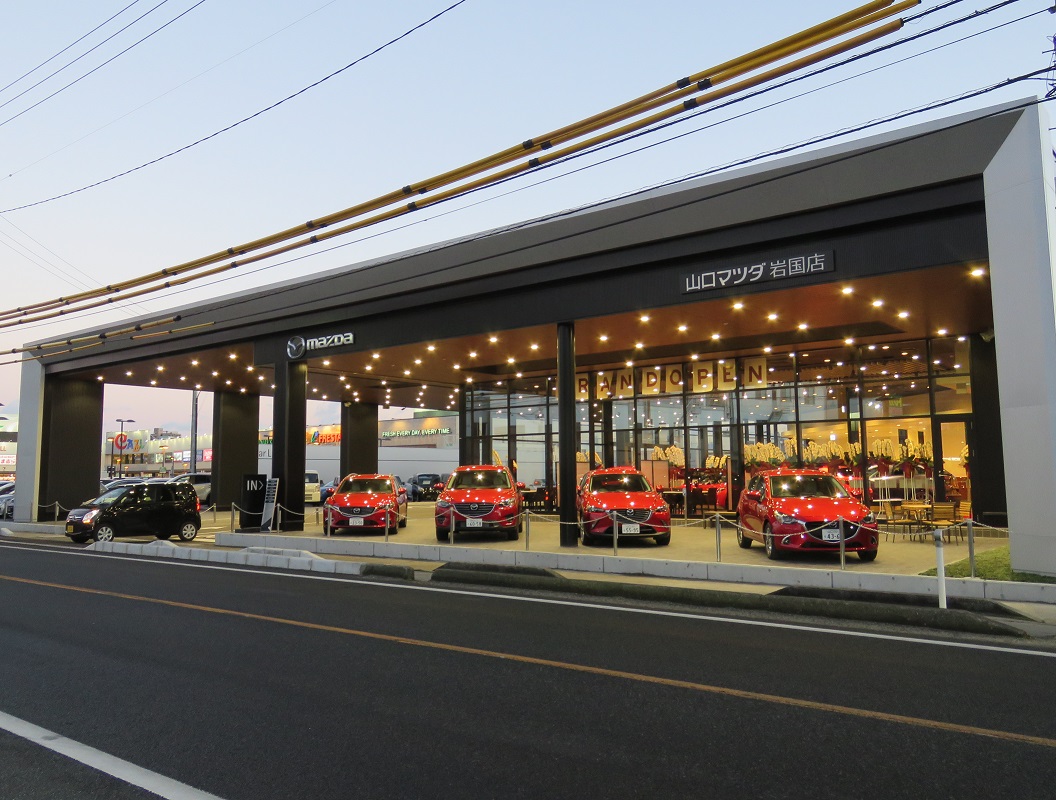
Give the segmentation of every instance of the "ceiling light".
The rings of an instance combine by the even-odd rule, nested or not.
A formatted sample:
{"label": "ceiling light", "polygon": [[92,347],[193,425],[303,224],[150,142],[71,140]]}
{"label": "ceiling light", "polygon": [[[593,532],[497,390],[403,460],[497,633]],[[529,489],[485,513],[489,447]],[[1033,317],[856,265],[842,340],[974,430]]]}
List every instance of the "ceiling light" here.
{"label": "ceiling light", "polygon": [[970,274],[974,277],[983,277],[986,273],[984,268],[978,267],[980,268],[975,268],[971,270]]}
{"label": "ceiling light", "polygon": [[196,359],[195,359],[191,361],[191,365],[193,366],[197,366],[199,365],[199,361]]}
{"label": "ceiling light", "polygon": [[940,336],[946,336],[948,332],[947,329],[943,328],[937,331],[937,335]]}
{"label": "ceiling light", "polygon": [[508,357],[507,359],[507,363],[510,364],[511,364],[515,363],[515,359],[512,357]]}
{"label": "ceiling light", "polygon": [[406,376],[410,376],[411,373],[410,370],[404,370],[403,374]]}
{"label": "ceiling light", "polygon": [[539,349],[539,345],[535,343],[531,343],[530,348],[531,350],[536,351]]}
{"label": "ceiling light", "polygon": [[684,325],[679,325],[677,329],[680,332],[685,332],[688,330],[688,326]]}
{"label": "ceiling light", "polygon": [[909,312],[907,311],[901,311],[898,313],[898,317],[902,319],[905,319],[909,317]]}
{"label": "ceiling light", "polygon": [[644,323],[645,323],[651,320],[650,319],[649,315],[644,314],[640,316],[640,321]]}
{"label": "ceiling light", "polygon": [[768,353],[772,352],[772,348],[773,347],[767,346],[763,348],[763,352]]}
{"label": "ceiling light", "polygon": [[471,358],[476,358],[477,356],[477,352],[475,351],[470,351],[469,356]]}
{"label": "ceiling light", "polygon": [[733,308],[736,310],[742,310],[744,307],[744,303],[740,301],[733,303]]}
{"label": "ceiling light", "polygon": [[882,307],[884,305],[884,301],[880,299],[877,299],[872,301],[872,306],[878,308]]}
{"label": "ceiling light", "polygon": [[379,359],[381,354],[376,352],[372,354],[372,358],[375,359]]}
{"label": "ceiling light", "polygon": [[599,336],[599,340],[603,342],[607,342],[609,338],[607,334],[603,334]]}
{"label": "ceiling light", "polygon": [[854,291],[853,287],[850,286],[846,286],[842,288],[842,294],[847,295],[851,295]]}
{"label": "ceiling light", "polygon": [[[330,360],[326,359],[324,359],[322,363],[324,367],[325,366],[330,366]],[[249,367],[250,370],[253,367]]]}
{"label": "ceiling light", "polygon": [[229,355],[229,359],[232,360],[236,360],[237,358],[237,354],[235,353],[230,353]]}
{"label": "ceiling light", "polygon": [[635,344],[635,348],[638,349],[643,349],[644,347],[644,343],[639,342]]}
{"label": "ceiling light", "polygon": [[368,371],[372,371],[373,368],[371,364],[368,364],[365,366],[365,370]]}
{"label": "ceiling light", "polygon": [[844,340],[845,345],[853,345],[854,343],[854,339],[849,337]]}
{"label": "ceiling light", "polygon": [[775,313],[771,313],[767,315],[767,319],[770,321],[775,321],[778,319],[778,315]]}
{"label": "ceiling light", "polygon": [[[218,377],[219,374],[218,371],[214,371],[211,373],[213,377]],[[129,375],[132,373],[128,373]]]}
{"label": "ceiling light", "polygon": [[460,369],[460,364],[456,363],[453,365],[453,369],[457,370]]}
{"label": "ceiling light", "polygon": [[435,345],[431,344],[427,346],[427,350],[430,352],[434,352],[436,349]]}
{"label": "ceiling light", "polygon": [[633,361],[628,361],[624,364],[628,367],[632,367],[633,365]]}
{"label": "ceiling light", "polygon": [[808,327],[807,323],[801,323],[797,326],[798,330],[804,331],[808,329]]}
{"label": "ceiling light", "polygon": [[493,335],[489,337],[489,342],[493,343],[497,343],[498,339],[498,337]]}

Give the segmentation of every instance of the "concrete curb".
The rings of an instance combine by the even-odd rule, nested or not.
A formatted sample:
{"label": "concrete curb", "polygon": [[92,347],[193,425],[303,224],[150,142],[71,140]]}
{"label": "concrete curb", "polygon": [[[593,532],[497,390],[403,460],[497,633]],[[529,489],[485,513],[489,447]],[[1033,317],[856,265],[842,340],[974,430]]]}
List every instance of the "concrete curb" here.
{"label": "concrete curb", "polygon": [[[438,543],[434,545],[403,544],[391,542],[284,536],[276,534],[254,534],[218,532],[215,538],[217,546],[244,548],[255,545],[301,549],[325,555],[449,562],[462,562],[513,567],[530,566],[538,568],[600,573],[781,586],[801,586],[819,589],[893,593],[938,598],[938,578],[925,576],[809,569],[790,567],[744,565],[716,562],[669,561],[660,559],[616,557],[596,554],[533,552],[521,550],[496,550]],[[988,600],[1056,604],[1056,585],[961,578],[946,578],[947,597],[984,599]]]}
{"label": "concrete curb", "polygon": [[897,605],[868,601],[744,593],[715,590],[574,579],[500,572],[448,568],[444,567],[433,571],[431,581],[572,593],[597,597],[612,597],[657,602],[668,602],[701,607],[728,608],[904,625],[965,633],[1019,637],[1027,636],[1023,631],[966,610]]}

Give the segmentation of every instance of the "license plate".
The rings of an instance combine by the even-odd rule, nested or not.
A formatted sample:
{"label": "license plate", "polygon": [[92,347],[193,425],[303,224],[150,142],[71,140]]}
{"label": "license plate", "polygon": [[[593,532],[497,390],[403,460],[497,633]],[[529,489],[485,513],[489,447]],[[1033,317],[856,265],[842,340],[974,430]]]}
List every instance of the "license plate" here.
{"label": "license plate", "polygon": [[822,530],[822,540],[829,542],[840,542],[840,533],[839,529],[826,529],[828,528]]}
{"label": "license plate", "polygon": [[620,533],[629,535],[632,534],[640,534],[641,530],[641,526],[638,524],[624,524],[620,526]]}
{"label": "license plate", "polygon": [[68,524],[67,526],[66,524],[66,533],[70,533],[74,532],[74,527],[72,524]]}
{"label": "license plate", "polygon": [[479,528],[483,527],[483,523],[481,519],[477,518],[468,518],[466,521],[466,526],[469,528]]}
{"label": "license plate", "polygon": [[364,519],[357,517],[348,518],[348,522],[351,527],[364,526]]}

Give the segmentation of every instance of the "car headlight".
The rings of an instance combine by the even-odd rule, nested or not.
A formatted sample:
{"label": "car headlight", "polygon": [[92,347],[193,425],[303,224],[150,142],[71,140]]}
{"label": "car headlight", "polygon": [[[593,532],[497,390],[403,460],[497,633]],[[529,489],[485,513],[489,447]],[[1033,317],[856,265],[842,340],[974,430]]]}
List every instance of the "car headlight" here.
{"label": "car headlight", "polygon": [[99,509],[95,509],[90,511],[81,519],[84,524],[91,524],[94,520],[99,514]]}
{"label": "car headlight", "polygon": [[515,506],[515,500],[512,498],[505,498],[500,501],[499,505],[504,508],[509,508]]}
{"label": "car headlight", "polygon": [[606,509],[599,507],[591,506],[589,505],[585,507],[585,512],[590,513],[602,513],[606,511]]}
{"label": "car headlight", "polygon": [[876,518],[875,513],[869,512],[862,518],[861,523],[864,524],[872,524],[876,522]]}
{"label": "car headlight", "polygon": [[451,507],[451,502],[444,500],[439,500],[436,504],[437,508],[447,508]]}
{"label": "car headlight", "polygon": [[777,513],[775,516],[776,521],[782,524],[800,524],[800,520],[793,516],[781,513]]}

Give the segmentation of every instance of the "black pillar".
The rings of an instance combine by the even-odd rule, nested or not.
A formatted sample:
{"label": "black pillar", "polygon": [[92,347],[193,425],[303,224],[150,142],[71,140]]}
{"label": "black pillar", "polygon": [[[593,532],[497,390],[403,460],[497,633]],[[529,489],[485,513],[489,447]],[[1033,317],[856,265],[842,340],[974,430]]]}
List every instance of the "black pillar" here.
{"label": "black pillar", "polygon": [[[1007,512],[1006,482],[1001,424],[1008,424],[1008,420],[1001,420],[996,361],[996,349],[993,339],[986,341],[981,336],[973,335],[970,340],[972,403],[973,419],[968,431],[969,463],[973,514],[977,520],[982,512]],[[941,462],[935,459],[936,485],[942,483]]]}
{"label": "black pillar", "polygon": [[565,547],[578,547],[578,534],[575,502],[576,484],[576,453],[578,449],[575,407],[576,402],[575,343],[574,322],[564,322],[557,325],[558,437],[558,483],[560,534],[560,546]]}
{"label": "black pillar", "polygon": [[274,399],[274,424],[272,477],[279,480],[278,501],[288,513],[283,513],[281,526],[283,530],[300,531],[304,526],[304,477],[306,462],[306,393],[307,365],[303,362],[279,362],[275,369],[276,385]]}
{"label": "black pillar", "polygon": [[472,423],[471,408],[472,395],[470,388],[464,388],[458,395],[459,452],[459,465],[468,465],[476,462],[471,457],[471,443],[475,434]]}
{"label": "black pillar", "polygon": [[101,470],[100,458],[103,423],[103,383],[96,381],[80,381],[46,377],[44,385],[40,473],[39,507],[31,512],[31,519],[52,520],[56,515],[55,501],[59,503],[58,518],[65,519],[65,509],[77,507],[86,500],[98,496]]}
{"label": "black pillar", "polygon": [[213,399],[213,459],[211,467],[211,481],[210,500],[220,508],[227,508],[240,501],[243,475],[258,474],[259,396],[217,391]]}
{"label": "black pillar", "polygon": [[343,402],[341,409],[341,431],[340,456],[340,478],[351,473],[376,473],[378,469],[378,405],[360,402]]}

